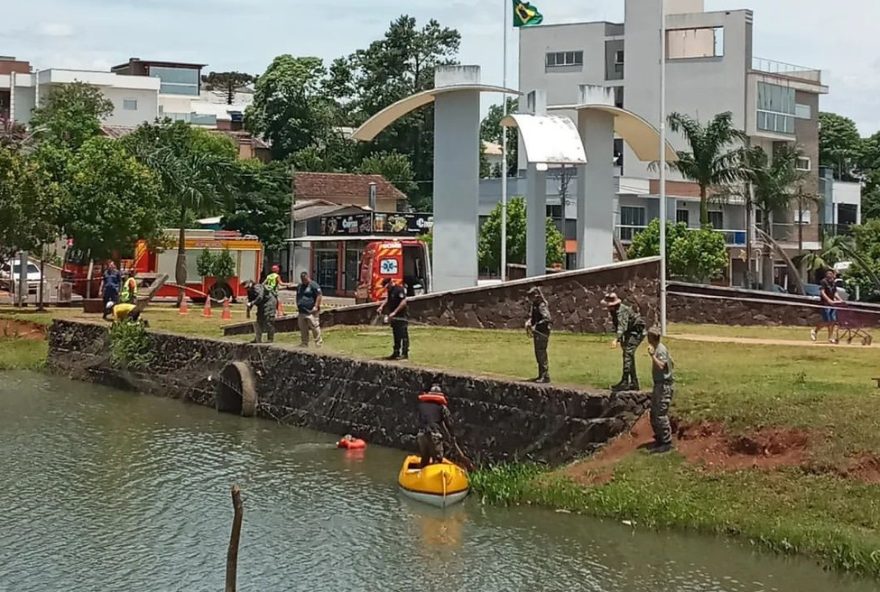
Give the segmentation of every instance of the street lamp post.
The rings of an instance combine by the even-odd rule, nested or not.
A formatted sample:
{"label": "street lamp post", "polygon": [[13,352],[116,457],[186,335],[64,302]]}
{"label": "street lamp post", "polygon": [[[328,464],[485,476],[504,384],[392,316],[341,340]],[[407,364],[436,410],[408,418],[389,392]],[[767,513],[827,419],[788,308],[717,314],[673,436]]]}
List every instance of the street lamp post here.
{"label": "street lamp post", "polygon": [[660,183],[659,191],[660,195],[660,313],[661,331],[663,335],[667,335],[667,253],[666,246],[667,206],[666,183],[667,178],[666,139],[667,132],[666,109],[666,73],[667,49],[665,0],[660,0],[660,30],[661,38],[660,61]]}

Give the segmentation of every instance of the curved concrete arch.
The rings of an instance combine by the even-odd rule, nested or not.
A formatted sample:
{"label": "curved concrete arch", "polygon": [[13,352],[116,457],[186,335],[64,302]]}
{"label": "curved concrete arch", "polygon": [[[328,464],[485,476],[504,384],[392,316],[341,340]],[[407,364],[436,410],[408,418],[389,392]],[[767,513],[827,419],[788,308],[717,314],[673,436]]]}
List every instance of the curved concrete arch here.
{"label": "curved concrete arch", "polygon": [[587,162],[584,147],[577,128],[569,118],[557,116],[522,114],[513,114],[508,116],[501,121],[501,126],[518,128],[525,150],[527,161],[532,164],[539,163],[569,165],[581,165]]}
{"label": "curved concrete arch", "polygon": [[[610,105],[602,104],[582,104],[580,105],[564,105],[548,107],[548,110],[558,111],[567,110],[574,110],[580,112],[586,110],[600,111],[612,115],[614,119],[614,132],[628,144],[639,160],[646,162],[654,162],[660,159],[659,149],[660,133],[652,124],[640,116],[630,111]],[[667,161],[677,161],[678,157],[676,152],[668,141],[666,147],[666,155]]]}
{"label": "curved concrete arch", "polygon": [[437,97],[441,95],[460,91],[484,93],[498,93],[520,95],[519,91],[499,86],[478,84],[453,84],[420,92],[396,102],[380,111],[371,117],[353,132],[352,139],[359,141],[371,141],[382,131],[397,120],[411,112],[423,106],[434,102]]}

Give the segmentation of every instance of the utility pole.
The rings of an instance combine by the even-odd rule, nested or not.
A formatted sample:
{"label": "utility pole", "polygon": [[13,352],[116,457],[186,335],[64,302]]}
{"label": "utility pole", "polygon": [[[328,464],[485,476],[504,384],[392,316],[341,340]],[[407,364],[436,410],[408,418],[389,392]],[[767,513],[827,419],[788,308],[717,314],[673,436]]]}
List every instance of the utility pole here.
{"label": "utility pole", "polygon": [[660,196],[660,303],[661,331],[663,335],[667,335],[667,284],[666,280],[667,272],[666,239],[667,209],[666,182],[667,178],[666,139],[667,126],[666,115],[666,63],[667,59],[666,18],[665,0],[660,0],[660,32],[661,36],[660,87],[660,184],[659,192]]}

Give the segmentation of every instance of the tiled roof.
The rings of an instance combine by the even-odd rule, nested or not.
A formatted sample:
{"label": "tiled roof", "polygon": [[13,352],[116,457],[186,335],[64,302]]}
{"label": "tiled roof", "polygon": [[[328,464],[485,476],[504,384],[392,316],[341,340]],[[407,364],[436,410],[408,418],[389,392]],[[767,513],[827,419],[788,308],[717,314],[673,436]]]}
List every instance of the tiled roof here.
{"label": "tiled roof", "polygon": [[326,200],[336,203],[348,203],[358,205],[366,205],[369,195],[369,186],[371,182],[375,182],[377,186],[377,198],[386,200],[391,199],[399,201],[406,200],[407,196],[399,190],[381,175],[352,174],[348,173],[330,173],[296,172],[294,181],[296,199],[317,199]]}

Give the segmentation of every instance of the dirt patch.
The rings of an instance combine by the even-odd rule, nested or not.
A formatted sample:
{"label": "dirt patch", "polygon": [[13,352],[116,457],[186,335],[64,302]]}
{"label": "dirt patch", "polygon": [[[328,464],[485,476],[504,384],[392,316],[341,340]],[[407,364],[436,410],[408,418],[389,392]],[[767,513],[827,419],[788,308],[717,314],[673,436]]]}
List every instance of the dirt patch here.
{"label": "dirt patch", "polygon": [[47,326],[29,321],[6,319],[0,319],[0,337],[34,340],[45,340],[47,333]]}
{"label": "dirt patch", "polygon": [[694,425],[679,427],[676,445],[677,451],[690,462],[701,464],[710,469],[725,470],[736,470],[750,468],[772,469],[789,466],[802,466],[806,461],[809,444],[809,437],[806,431],[780,428],[774,429],[764,429],[748,434],[728,434],[721,425],[716,423],[702,423]]}
{"label": "dirt patch", "polygon": [[653,442],[653,433],[648,415],[646,414],[640,418],[629,432],[620,436],[613,440],[596,454],[588,459],[574,463],[565,469],[566,476],[583,485],[601,485],[607,483],[612,479],[614,467],[617,462]]}
{"label": "dirt patch", "polygon": [[867,455],[851,459],[847,466],[843,467],[829,467],[823,472],[828,472],[836,474],[841,477],[859,481],[868,484],[880,484],[880,456],[872,455]]}

